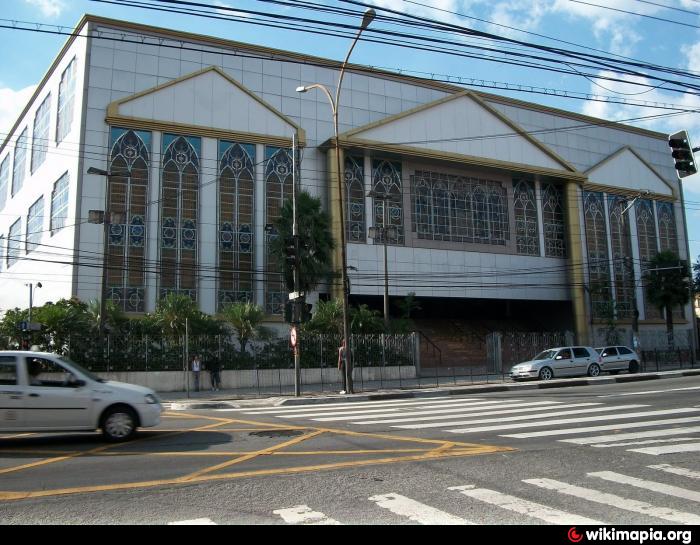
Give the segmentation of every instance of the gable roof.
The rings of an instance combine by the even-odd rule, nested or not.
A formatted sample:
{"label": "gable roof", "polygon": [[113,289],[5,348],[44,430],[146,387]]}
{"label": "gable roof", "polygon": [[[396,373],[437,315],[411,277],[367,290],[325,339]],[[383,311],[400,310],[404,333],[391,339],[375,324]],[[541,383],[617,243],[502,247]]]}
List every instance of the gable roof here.
{"label": "gable roof", "polygon": [[584,179],[583,175],[571,164],[545,145],[532,137],[521,127],[485,102],[472,91],[463,91],[349,131],[339,136],[341,145],[350,146],[354,145],[396,153],[454,161],[477,165],[556,176],[571,179]]}
{"label": "gable roof", "polygon": [[193,135],[225,137],[255,143],[290,145],[292,133],[298,133],[300,146],[304,144],[305,132],[301,127],[218,68],[211,66],[138,93],[123,98],[109,104],[106,120],[108,124],[188,133]]}

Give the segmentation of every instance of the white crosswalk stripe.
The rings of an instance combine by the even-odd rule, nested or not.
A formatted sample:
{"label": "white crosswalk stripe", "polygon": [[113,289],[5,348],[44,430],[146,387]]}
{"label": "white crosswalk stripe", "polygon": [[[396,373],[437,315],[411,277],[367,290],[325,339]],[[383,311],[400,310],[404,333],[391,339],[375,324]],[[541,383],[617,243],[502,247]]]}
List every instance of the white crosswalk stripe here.
{"label": "white crosswalk stripe", "polygon": [[179,521],[175,521],[167,523],[169,525],[184,525],[188,526],[199,525],[218,525],[209,518],[198,518],[200,519],[183,520]]}
{"label": "white crosswalk stripe", "polygon": [[[593,444],[589,445],[596,448],[608,448],[626,446],[636,446],[652,444],[669,443],[685,442],[686,443],[695,439],[687,436],[683,438],[660,439],[654,440],[634,441],[630,441],[618,443],[613,443]],[[627,449],[631,451],[633,449]]]}
{"label": "white crosswalk stripe", "polygon": [[369,500],[374,502],[380,507],[388,510],[398,515],[406,517],[410,520],[425,525],[465,525],[473,523],[461,518],[395,493],[371,496]]}
{"label": "white crosswalk stripe", "polygon": [[641,439],[657,437],[666,437],[676,435],[682,435],[700,432],[700,426],[692,426],[688,427],[682,427],[669,429],[646,431],[648,432],[637,432],[622,434],[611,434],[580,438],[566,439],[561,439],[558,441],[563,442],[583,445],[586,444],[598,444],[610,442],[618,442],[635,439]]}
{"label": "white crosswalk stripe", "polygon": [[314,511],[307,505],[299,505],[288,508],[280,509],[273,511],[273,513],[278,515],[286,522],[290,524],[319,525],[338,525],[341,523],[327,516],[323,513]]}
{"label": "white crosswalk stripe", "polygon": [[479,398],[433,398],[428,400],[392,400],[360,402],[315,404],[299,406],[290,406],[248,409],[230,409],[230,411],[242,412],[255,415],[268,414],[279,416],[283,414],[287,414],[330,411],[341,409],[368,408],[415,406],[434,404],[443,404],[447,405],[455,403],[490,402]]}
{"label": "white crosswalk stripe", "polygon": [[473,485],[451,487],[448,489],[458,491],[467,496],[496,506],[553,524],[578,525],[600,525],[605,523],[596,520],[562,511],[545,506],[541,504],[529,501],[489,489],[477,488]]}
{"label": "white crosswalk stripe", "polygon": [[672,474],[679,475],[687,478],[696,479],[700,479],[700,472],[689,470],[685,468],[678,467],[667,464],[659,464],[657,465],[651,465],[646,467]]}
{"label": "white crosswalk stripe", "polygon": [[700,492],[698,492],[662,483],[632,477],[609,471],[601,471],[587,474],[590,476],[599,478],[605,480],[631,486],[696,502],[700,502]]}
{"label": "white crosswalk stripe", "polygon": [[700,452],[700,442],[692,442],[694,443],[689,443],[651,447],[635,449],[628,449],[632,452],[636,452],[646,454],[656,455],[671,454],[693,452]]}

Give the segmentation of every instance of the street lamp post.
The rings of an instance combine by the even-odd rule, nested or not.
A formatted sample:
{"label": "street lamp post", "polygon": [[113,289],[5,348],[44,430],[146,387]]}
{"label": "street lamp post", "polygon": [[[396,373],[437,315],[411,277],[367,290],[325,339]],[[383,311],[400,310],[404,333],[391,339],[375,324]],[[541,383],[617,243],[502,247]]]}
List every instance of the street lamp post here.
{"label": "street lamp post", "polygon": [[[34,286],[32,283],[29,283],[24,285],[29,287],[29,302],[28,321],[30,325],[32,322],[33,298],[33,292]],[[41,288],[42,286],[41,282],[37,282],[36,287],[37,288]]]}
{"label": "street lamp post", "polygon": [[341,276],[343,299],[343,338],[345,349],[345,361],[344,390],[348,393],[353,393],[352,372],[352,354],[349,321],[348,298],[347,258],[346,254],[344,208],[344,194],[342,168],[341,169],[338,118],[339,99],[342,83],[349,58],[362,32],[369,26],[376,14],[374,10],[369,8],[364,13],[361,25],[349,49],[341,68],[336,93],[334,99],[327,87],[320,84],[313,84],[306,86],[301,86],[296,89],[297,92],[306,92],[314,88],[319,89],[325,94],[329,101],[333,116],[337,178],[339,198],[340,241],[341,251]]}
{"label": "street lamp post", "polygon": [[[102,221],[90,219],[91,222],[103,224],[103,256],[100,301],[99,322],[99,327],[100,339],[104,338],[105,326],[107,273],[108,245],[108,234],[110,222],[109,205],[109,200],[110,178],[113,174],[111,172],[93,167],[89,167],[86,174],[100,175],[106,177],[105,200],[105,207],[102,213]],[[91,212],[99,214],[99,211],[91,211]]]}

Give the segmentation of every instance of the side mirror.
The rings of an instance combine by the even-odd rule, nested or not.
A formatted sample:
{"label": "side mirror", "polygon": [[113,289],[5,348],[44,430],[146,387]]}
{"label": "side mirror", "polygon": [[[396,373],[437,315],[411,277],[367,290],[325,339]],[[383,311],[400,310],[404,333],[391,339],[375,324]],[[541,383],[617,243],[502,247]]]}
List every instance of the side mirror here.
{"label": "side mirror", "polygon": [[563,358],[563,356],[559,355],[558,354],[555,358],[555,360],[562,360]]}

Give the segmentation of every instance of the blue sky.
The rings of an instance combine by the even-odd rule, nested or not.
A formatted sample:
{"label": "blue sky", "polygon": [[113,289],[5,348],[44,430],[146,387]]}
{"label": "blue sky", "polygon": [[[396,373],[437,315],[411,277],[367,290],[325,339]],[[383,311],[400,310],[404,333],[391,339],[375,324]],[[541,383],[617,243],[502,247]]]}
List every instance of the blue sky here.
{"label": "blue sky", "polygon": [[[700,0],[498,0],[376,0],[370,3],[379,7],[437,19],[477,30],[555,47],[575,49],[574,44],[609,54],[621,55],[686,71],[700,71]],[[343,59],[350,41],[346,36],[322,36],[281,29],[271,29],[249,24],[254,16],[238,13],[235,20],[219,21],[188,15],[137,8],[119,0],[4,0],[0,26],[0,45],[3,55],[3,69],[0,73],[0,133],[5,134],[67,37],[13,29],[17,21],[37,23],[34,27],[45,31],[72,29],[84,13],[116,18],[316,55],[333,59]],[[700,109],[700,96],[669,91],[641,77],[624,76],[622,81],[607,81],[507,65],[502,63],[395,47],[387,44],[361,42],[352,54],[354,62],[425,77],[467,81],[472,78],[511,85],[606,96],[627,102],[620,104],[575,100],[553,96],[502,90],[484,90],[611,120],[625,120],[668,112],[654,106],[660,103],[678,105],[686,109]],[[700,178],[700,174],[684,179],[688,226],[692,260],[696,261],[700,253]],[[197,0],[203,4],[320,19],[328,15],[257,0]],[[700,114],[692,113],[632,123],[657,131],[671,133],[681,129],[688,129],[696,145],[700,145]],[[362,7],[347,2],[309,1],[362,11]],[[388,30],[387,24],[376,19],[370,30]],[[357,25],[358,19],[338,19],[346,24]],[[672,20],[682,24],[674,24],[660,19]],[[605,75],[602,65],[597,73]]]}

